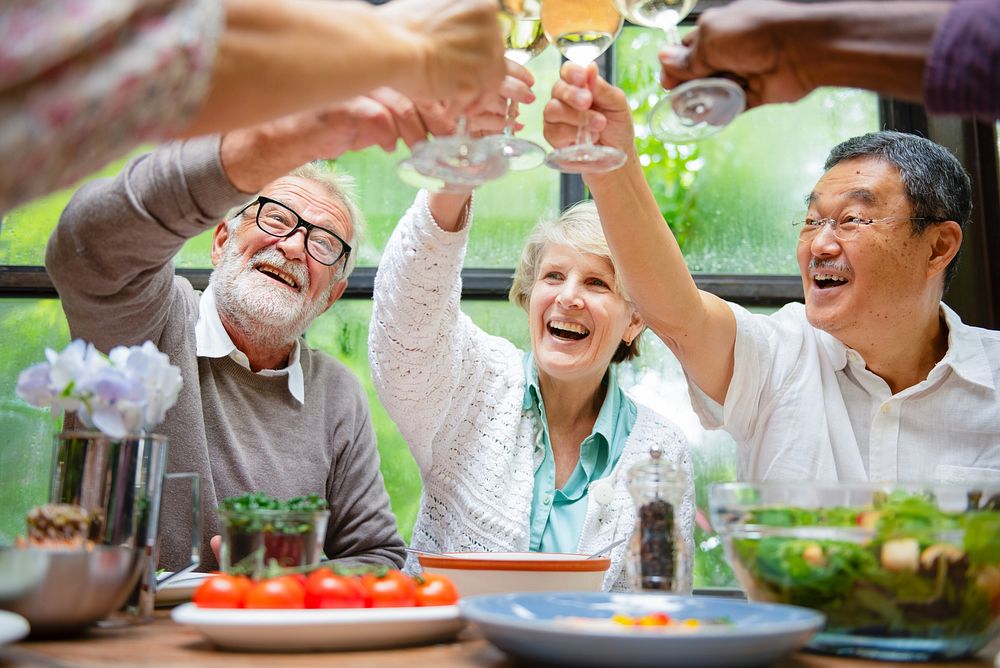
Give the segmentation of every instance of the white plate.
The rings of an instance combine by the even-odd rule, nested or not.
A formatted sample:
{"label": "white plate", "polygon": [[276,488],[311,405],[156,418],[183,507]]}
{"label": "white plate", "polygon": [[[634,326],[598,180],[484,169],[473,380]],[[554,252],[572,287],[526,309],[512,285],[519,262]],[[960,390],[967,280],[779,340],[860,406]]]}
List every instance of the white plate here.
{"label": "white plate", "polygon": [[204,609],[189,603],[172,610],[172,617],[176,622],[195,627],[213,644],[226,649],[286,651],[373,649],[451,640],[465,624],[456,605],[427,607],[395,608],[272,610],[228,609]]}
{"label": "white plate", "polygon": [[[191,572],[180,575],[163,585],[158,586],[155,597],[156,606],[172,606],[190,601],[195,591],[205,579],[215,576],[212,573]],[[172,574],[168,572],[161,575],[166,576]]]}
{"label": "white plate", "polygon": [[[577,668],[587,667],[614,668],[621,666],[669,666],[730,667],[768,665],[802,647],[824,623],[824,616],[812,610],[785,605],[754,603],[708,597],[689,597],[653,594],[565,593],[522,593],[463,598],[460,605],[463,616],[476,624],[490,642],[518,659]],[[731,623],[722,625],[704,625],[694,630],[634,628],[618,625],[610,620],[613,614],[642,615],[661,611],[679,620],[695,618],[703,622],[720,618],[727,618]]]}
{"label": "white plate", "polygon": [[28,634],[30,629],[29,624],[25,618],[12,612],[0,610],[0,645],[18,641],[23,638]]}

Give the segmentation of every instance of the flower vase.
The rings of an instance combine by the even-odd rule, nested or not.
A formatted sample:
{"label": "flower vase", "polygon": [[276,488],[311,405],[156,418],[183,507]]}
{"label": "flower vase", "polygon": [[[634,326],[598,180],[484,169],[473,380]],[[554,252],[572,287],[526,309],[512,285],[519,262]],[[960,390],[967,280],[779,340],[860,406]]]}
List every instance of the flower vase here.
{"label": "flower vase", "polygon": [[[164,478],[188,477],[192,479],[194,521],[193,554],[197,555],[197,547],[200,537],[199,487],[197,474],[165,474],[167,437],[156,434],[129,434],[122,438],[115,438],[98,431],[66,431],[56,435],[50,502],[78,505],[90,514],[89,539],[93,544],[117,547],[132,553],[134,586],[128,587],[129,595],[111,621],[115,623],[151,622],[155,600],[159,516]],[[186,571],[198,565],[196,556]]]}

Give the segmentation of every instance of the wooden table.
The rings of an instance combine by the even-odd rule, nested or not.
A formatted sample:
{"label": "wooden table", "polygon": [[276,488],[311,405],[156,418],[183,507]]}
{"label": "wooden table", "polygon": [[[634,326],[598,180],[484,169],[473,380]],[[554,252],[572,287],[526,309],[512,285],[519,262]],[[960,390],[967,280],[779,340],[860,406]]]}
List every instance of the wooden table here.
{"label": "wooden table", "polygon": [[[169,611],[160,610],[154,623],[121,629],[97,629],[80,638],[54,641],[24,641],[0,649],[0,665],[49,668],[121,666],[168,667],[216,666],[234,668],[258,666],[383,668],[387,666],[402,666],[410,668],[512,668],[519,665],[477,635],[473,629],[467,628],[456,642],[429,646],[359,652],[281,653],[250,653],[219,651],[212,648],[196,630],[175,624],[169,617]],[[885,668],[888,663],[800,653],[775,666],[779,668]],[[975,661],[948,663],[904,664],[914,668],[993,668],[992,658],[1000,648],[1000,642],[995,642]]]}

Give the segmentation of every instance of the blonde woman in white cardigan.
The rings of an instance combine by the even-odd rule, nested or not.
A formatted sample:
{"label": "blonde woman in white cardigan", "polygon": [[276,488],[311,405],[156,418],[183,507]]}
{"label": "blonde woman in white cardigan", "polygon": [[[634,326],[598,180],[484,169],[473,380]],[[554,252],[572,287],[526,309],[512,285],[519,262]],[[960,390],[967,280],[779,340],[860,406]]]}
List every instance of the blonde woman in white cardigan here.
{"label": "blonde woman in white cardigan", "polygon": [[[635,511],[627,489],[627,470],[658,443],[685,475],[689,486],[676,520],[692,541],[694,500],[690,460],[683,435],[672,422],[630,399],[617,384],[616,363],[636,357],[643,321],[621,288],[593,203],[579,203],[555,221],[543,222],[528,236],[511,290],[511,300],[528,312],[532,350],[525,354],[508,341],[482,331],[460,310],[461,272],[472,217],[470,196],[420,193],[389,239],[376,276],[369,346],[372,373],[380,398],[412,450],[425,487],[412,539],[415,548],[446,551],[531,551],[590,553],[631,534]],[[625,544],[615,548],[603,588],[620,590],[630,588],[623,571]]]}

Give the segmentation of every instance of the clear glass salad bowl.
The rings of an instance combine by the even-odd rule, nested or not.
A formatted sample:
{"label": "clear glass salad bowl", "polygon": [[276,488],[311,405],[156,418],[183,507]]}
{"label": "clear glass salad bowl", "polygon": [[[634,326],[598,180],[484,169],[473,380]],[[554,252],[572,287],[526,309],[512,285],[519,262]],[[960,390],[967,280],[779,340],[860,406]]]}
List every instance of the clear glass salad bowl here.
{"label": "clear glass salad bowl", "polygon": [[942,660],[972,655],[1000,633],[1000,482],[964,485],[941,485],[801,483],[729,483],[713,486],[710,495],[711,521],[723,539],[727,557],[750,600],[791,604],[816,609],[826,615],[826,626],[811,642],[808,648],[825,653],[890,660]]}

